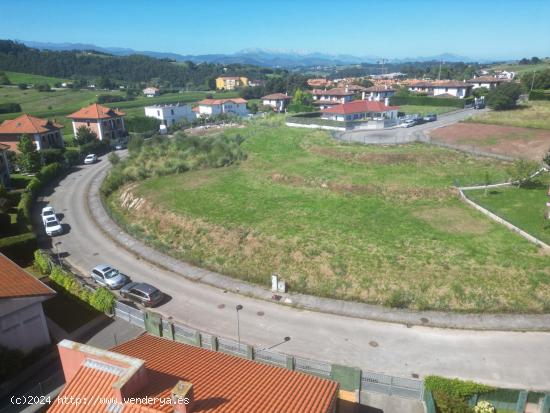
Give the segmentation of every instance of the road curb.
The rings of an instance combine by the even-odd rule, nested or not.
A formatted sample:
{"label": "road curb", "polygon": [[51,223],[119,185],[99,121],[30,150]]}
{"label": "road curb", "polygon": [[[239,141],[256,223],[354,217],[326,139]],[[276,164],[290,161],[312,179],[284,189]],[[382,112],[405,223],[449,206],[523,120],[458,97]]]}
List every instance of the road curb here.
{"label": "road curb", "polygon": [[193,266],[157,251],[126,233],[111,219],[104,206],[99,193],[99,188],[108,170],[102,170],[93,177],[87,192],[87,208],[92,219],[105,235],[135,256],[154,265],[182,276],[190,280],[204,283],[214,287],[262,300],[308,310],[349,317],[401,324],[408,326],[418,326],[457,329],[505,331],[550,331],[550,314],[487,314],[465,313],[448,313],[437,311],[418,311],[388,308],[376,305],[325,298],[295,293],[281,294],[282,298],[279,302],[272,300],[272,292],[260,286],[254,285],[211,271]]}

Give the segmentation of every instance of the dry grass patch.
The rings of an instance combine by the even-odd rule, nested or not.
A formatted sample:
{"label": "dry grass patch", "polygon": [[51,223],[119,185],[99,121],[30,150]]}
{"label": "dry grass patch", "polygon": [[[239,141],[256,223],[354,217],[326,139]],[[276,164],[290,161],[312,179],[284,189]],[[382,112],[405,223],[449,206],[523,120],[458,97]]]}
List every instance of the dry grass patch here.
{"label": "dry grass patch", "polygon": [[437,208],[431,207],[429,208],[417,209],[412,214],[416,217],[428,223],[433,227],[441,231],[453,233],[479,235],[487,233],[490,229],[490,225],[487,220],[480,216],[475,216],[469,211],[456,207],[445,207]]}

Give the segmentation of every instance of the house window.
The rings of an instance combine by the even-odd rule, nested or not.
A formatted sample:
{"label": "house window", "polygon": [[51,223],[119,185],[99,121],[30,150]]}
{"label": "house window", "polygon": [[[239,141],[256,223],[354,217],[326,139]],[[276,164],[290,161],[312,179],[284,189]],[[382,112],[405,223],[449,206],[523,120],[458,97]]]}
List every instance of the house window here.
{"label": "house window", "polygon": [[157,116],[161,117],[160,116],[160,110],[157,110]]}
{"label": "house window", "polygon": [[90,122],[88,121],[86,122],[88,127],[90,127]]}
{"label": "house window", "polygon": [[175,110],[171,109],[171,115],[174,116],[174,111]]}

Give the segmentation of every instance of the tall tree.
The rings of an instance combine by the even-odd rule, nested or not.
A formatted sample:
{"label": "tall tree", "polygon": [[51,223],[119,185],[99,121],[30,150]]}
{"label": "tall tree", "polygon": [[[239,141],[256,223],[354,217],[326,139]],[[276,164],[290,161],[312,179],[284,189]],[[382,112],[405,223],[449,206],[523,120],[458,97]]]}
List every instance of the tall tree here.
{"label": "tall tree", "polygon": [[489,91],[486,97],[487,101],[487,105],[493,109],[498,110],[503,110],[510,109],[516,107],[518,100],[521,94],[521,87],[516,83],[508,82],[510,83],[505,83]]}
{"label": "tall tree", "polygon": [[33,173],[37,172],[40,168],[41,164],[41,158],[35,144],[30,136],[24,133],[21,137],[17,147],[19,151],[18,162],[21,169],[25,172],[29,173]]}
{"label": "tall tree", "polygon": [[78,128],[74,140],[76,145],[80,146],[89,143],[94,142],[97,138],[97,134],[90,129],[86,126],[83,125]]}

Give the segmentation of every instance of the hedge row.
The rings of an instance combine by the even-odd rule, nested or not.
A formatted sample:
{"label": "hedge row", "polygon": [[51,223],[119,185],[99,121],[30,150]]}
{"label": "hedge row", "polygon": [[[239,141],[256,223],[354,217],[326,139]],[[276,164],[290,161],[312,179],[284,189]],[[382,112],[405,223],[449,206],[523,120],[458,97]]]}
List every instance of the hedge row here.
{"label": "hedge row", "polygon": [[22,111],[21,106],[17,103],[3,103],[1,104],[0,105],[0,114],[21,112]]}
{"label": "hedge row", "polygon": [[472,381],[465,381],[457,379],[452,379],[436,376],[427,376],[424,381],[425,388],[431,391],[437,408],[438,412],[443,413],[469,413],[471,410],[468,405],[468,400],[475,394],[480,394],[489,392],[495,390],[492,387],[476,383]]}
{"label": "hedge row", "polygon": [[448,107],[452,107],[463,108],[467,104],[473,103],[473,98],[457,99],[459,98],[440,98],[428,96],[391,96],[390,99],[390,105],[410,105],[427,106]]}
{"label": "hedge row", "polygon": [[529,94],[529,100],[550,100],[550,90],[532,90]]}
{"label": "hedge row", "polygon": [[36,235],[31,231],[25,233],[9,237],[1,238],[0,241],[0,252],[14,260],[20,262],[29,262],[28,252],[36,249],[37,245]]}
{"label": "hedge row", "polygon": [[91,292],[80,283],[74,275],[64,270],[61,266],[51,263],[47,255],[41,250],[35,251],[35,257],[34,266],[39,269],[41,273],[45,275],[49,274],[49,279],[62,289],[71,295],[87,303],[100,312],[109,313],[113,312],[115,301],[115,297],[113,293],[105,287],[101,287]]}

